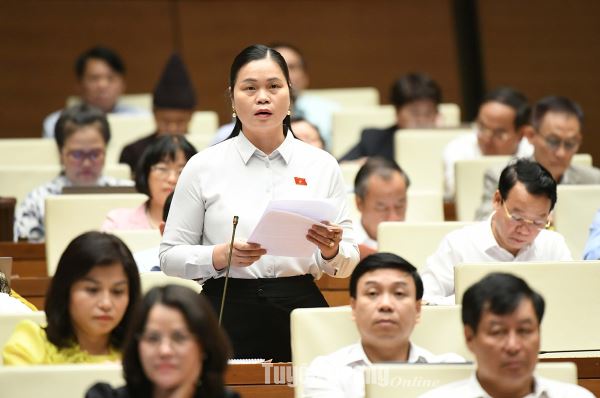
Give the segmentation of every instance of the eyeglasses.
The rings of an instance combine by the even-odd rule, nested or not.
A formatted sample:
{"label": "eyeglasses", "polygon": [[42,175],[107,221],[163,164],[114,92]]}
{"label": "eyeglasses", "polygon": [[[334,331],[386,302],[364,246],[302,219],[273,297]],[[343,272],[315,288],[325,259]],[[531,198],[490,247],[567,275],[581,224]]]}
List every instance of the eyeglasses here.
{"label": "eyeglasses", "polygon": [[539,220],[533,220],[527,219],[517,215],[511,214],[507,208],[504,200],[502,203],[506,216],[511,220],[516,223],[520,224],[534,227],[537,229],[545,229],[549,227],[551,223],[549,219],[543,220],[545,221]]}
{"label": "eyeglasses", "polygon": [[74,162],[79,163],[83,163],[86,159],[94,163],[99,161],[103,159],[105,154],[104,149],[96,149],[88,151],[78,150],[68,151],[66,154],[68,158]]}
{"label": "eyeglasses", "polygon": [[160,333],[156,332],[146,332],[142,334],[139,339],[142,343],[152,347],[157,348],[161,346],[164,338],[168,339],[169,344],[172,349],[178,349],[185,348],[190,341],[194,338],[191,334],[178,331],[174,331],[170,336],[165,336]]}
{"label": "eyeglasses", "polygon": [[181,175],[183,168],[170,168],[164,165],[162,165],[158,164],[151,167],[151,170],[156,172],[157,176],[164,179],[168,178],[173,172],[177,178]]}
{"label": "eyeglasses", "polygon": [[576,152],[581,142],[577,139],[563,140],[557,137],[552,135],[546,136],[538,133],[542,138],[545,142],[549,149],[553,151],[557,151],[562,146],[566,152]]}
{"label": "eyeglasses", "polygon": [[479,122],[477,122],[475,127],[478,135],[483,138],[488,139],[492,138],[497,141],[506,141],[510,139],[512,133],[510,131],[498,130],[494,130],[484,125]]}

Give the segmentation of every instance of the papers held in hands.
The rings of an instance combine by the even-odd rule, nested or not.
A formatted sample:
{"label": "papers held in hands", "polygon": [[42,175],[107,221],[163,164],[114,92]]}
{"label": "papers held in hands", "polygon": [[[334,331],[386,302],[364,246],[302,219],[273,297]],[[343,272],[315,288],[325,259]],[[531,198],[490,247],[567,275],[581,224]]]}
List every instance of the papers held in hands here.
{"label": "papers held in hands", "polygon": [[258,243],[266,250],[268,255],[295,257],[307,257],[312,255],[317,246],[306,239],[307,232],[313,224],[319,224],[323,221],[334,221],[336,214],[336,209],[331,201],[325,200],[313,199],[311,200],[272,200],[268,205],[263,215],[247,240],[252,243]]}

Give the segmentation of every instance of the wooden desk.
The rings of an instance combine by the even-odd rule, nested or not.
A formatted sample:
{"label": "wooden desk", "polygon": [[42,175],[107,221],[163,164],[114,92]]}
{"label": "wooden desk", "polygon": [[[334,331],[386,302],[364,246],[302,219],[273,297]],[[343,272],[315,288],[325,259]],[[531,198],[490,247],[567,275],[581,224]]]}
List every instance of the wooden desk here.
{"label": "wooden desk", "polygon": [[265,363],[261,364],[257,364],[229,365],[225,378],[226,384],[245,398],[293,398],[294,394],[294,388],[288,385],[292,383],[292,363]]}
{"label": "wooden desk", "polygon": [[334,278],[324,274],[316,283],[330,306],[338,306],[349,305],[349,301],[350,297],[349,292],[349,278]]}
{"label": "wooden desk", "polygon": [[45,244],[41,243],[33,243],[19,242],[15,243],[11,242],[0,242],[0,256],[9,257],[13,257],[13,275],[17,275],[21,277],[43,277],[47,276],[46,260],[45,255]]}

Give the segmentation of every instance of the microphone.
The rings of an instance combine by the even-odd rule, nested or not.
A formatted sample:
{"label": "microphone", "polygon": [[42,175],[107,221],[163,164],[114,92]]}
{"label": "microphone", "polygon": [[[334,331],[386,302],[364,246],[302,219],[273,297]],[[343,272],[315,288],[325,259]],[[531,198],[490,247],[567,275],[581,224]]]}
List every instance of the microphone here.
{"label": "microphone", "polygon": [[219,314],[219,326],[221,326],[224,307],[227,290],[229,273],[231,265],[232,253],[237,224],[238,224],[239,217],[234,215],[233,220],[233,228],[230,246],[228,255],[225,278],[222,297]]}

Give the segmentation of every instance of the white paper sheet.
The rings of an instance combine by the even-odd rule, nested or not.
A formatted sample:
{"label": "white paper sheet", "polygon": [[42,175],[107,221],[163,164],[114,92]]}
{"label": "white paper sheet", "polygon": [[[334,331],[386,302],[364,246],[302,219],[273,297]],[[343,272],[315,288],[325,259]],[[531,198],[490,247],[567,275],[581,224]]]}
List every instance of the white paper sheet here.
{"label": "white paper sheet", "polygon": [[307,232],[313,224],[320,224],[321,221],[328,220],[333,221],[337,211],[331,202],[324,200],[274,200],[269,203],[265,212],[247,241],[260,244],[266,250],[268,255],[295,257],[307,257],[312,255],[318,247],[306,239]]}

